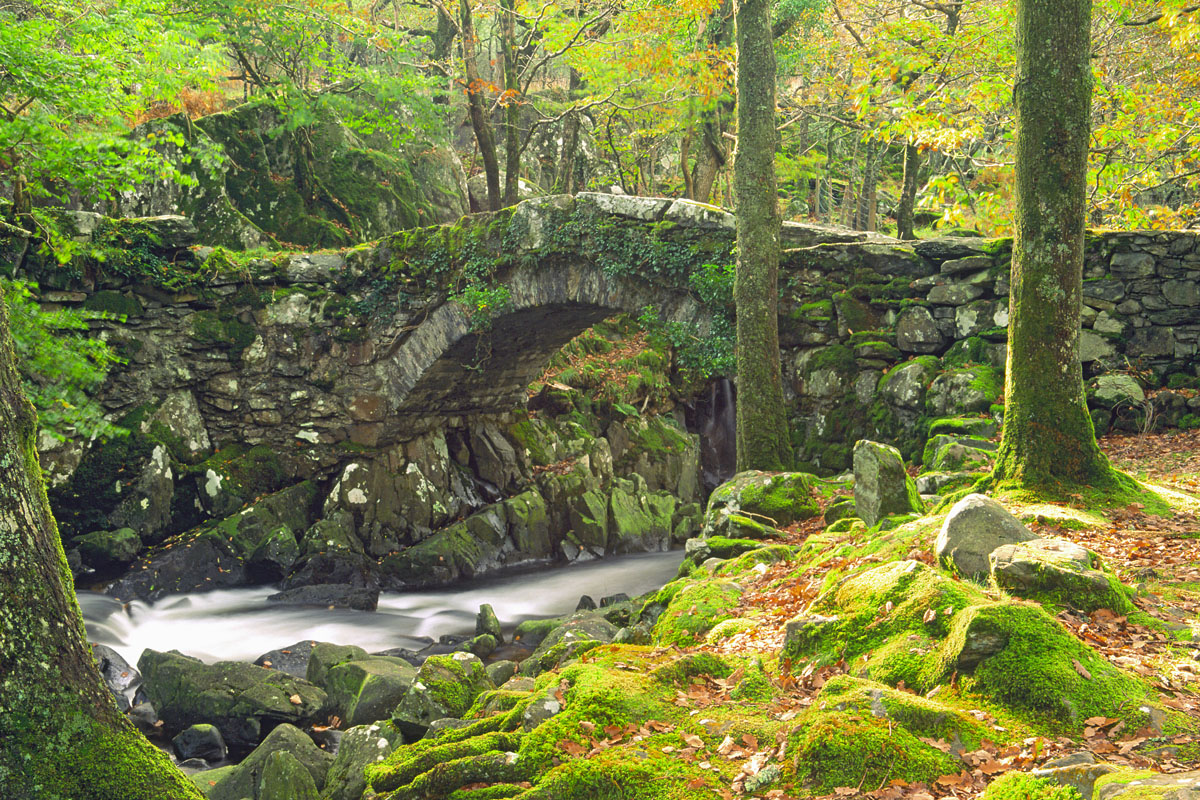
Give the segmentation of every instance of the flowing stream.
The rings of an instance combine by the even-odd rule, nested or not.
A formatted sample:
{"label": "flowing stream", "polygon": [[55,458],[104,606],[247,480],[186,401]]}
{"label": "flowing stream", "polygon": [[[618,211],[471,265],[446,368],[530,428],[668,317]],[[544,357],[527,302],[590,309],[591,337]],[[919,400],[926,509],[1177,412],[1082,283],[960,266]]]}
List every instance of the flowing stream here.
{"label": "flowing stream", "polygon": [[252,661],[264,653],[307,639],[359,646],[371,652],[397,647],[419,650],[443,635],[474,634],[474,619],[480,604],[491,603],[508,634],[522,620],[572,613],[582,594],[596,599],[622,592],[634,596],[660,587],[674,577],[684,553],[677,551],[632,555],[536,571],[508,574],[445,590],[381,594],[377,612],[278,605],[264,599],[277,590],[269,586],[166,597],[152,604],[135,601],[126,605],[98,592],[78,593],[90,641],[110,646],[134,665],[144,649],[177,650],[209,662],[224,660]]}

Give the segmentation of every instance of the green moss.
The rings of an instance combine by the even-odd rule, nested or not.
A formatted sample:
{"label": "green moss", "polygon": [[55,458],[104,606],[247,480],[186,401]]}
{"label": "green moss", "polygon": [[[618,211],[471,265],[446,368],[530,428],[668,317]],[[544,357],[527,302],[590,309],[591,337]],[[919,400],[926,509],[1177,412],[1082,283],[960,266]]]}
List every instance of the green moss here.
{"label": "green moss", "polygon": [[120,292],[108,290],[102,290],[89,295],[82,305],[85,310],[110,314],[118,317],[125,318],[140,316],[143,312],[143,306],[136,296],[124,294]]}
{"label": "green moss", "polygon": [[728,677],[734,670],[723,658],[706,652],[697,652],[683,655],[667,664],[655,668],[651,674],[657,682],[683,687],[691,683],[693,677],[709,676],[721,678]]}
{"label": "green moss", "polygon": [[[1134,729],[1145,723],[1146,713],[1139,710],[1139,701],[1149,701],[1152,695],[1147,684],[1119,669],[1072,636],[1040,607],[1012,604],[995,604],[970,608],[957,615],[946,652],[957,654],[960,685],[966,692],[985,696],[1010,708],[1030,714],[1043,724],[1077,731],[1084,719],[1099,715],[1120,716]],[[969,673],[970,660],[961,655],[970,642],[1004,642],[1003,650],[987,656]]]}
{"label": "green moss", "polygon": [[931,782],[942,775],[957,773],[960,763],[948,754],[926,744],[907,730],[867,713],[815,710],[808,713],[789,737],[788,753],[794,760],[796,780],[812,788],[816,793],[826,794],[838,787],[879,787],[891,780],[914,782]]}
{"label": "green moss", "polygon": [[1027,773],[1011,772],[1001,776],[989,785],[983,796],[984,800],[1084,800],[1078,790],[1073,787],[1057,784],[1047,779],[1034,778]]}
{"label": "green moss", "polygon": [[843,344],[832,344],[820,349],[806,365],[805,372],[810,375],[815,371],[822,369],[830,369],[840,373],[847,374],[855,372],[857,368],[853,350]]}
{"label": "green moss", "polygon": [[214,311],[201,311],[192,316],[192,335],[200,342],[222,347],[229,351],[231,358],[236,360],[254,341],[257,335],[254,326],[241,322],[235,318],[229,317]]}
{"label": "green moss", "polygon": [[733,616],[741,594],[740,588],[733,584],[714,581],[704,581],[690,584],[680,589],[670,600],[654,627],[652,634],[654,642],[665,645],[690,645],[701,641],[711,628],[720,622]]}
{"label": "green moss", "polygon": [[764,702],[770,701],[775,696],[775,688],[764,670],[760,659],[754,657],[744,669],[743,677],[737,684],[730,693],[730,698],[735,701]]}
{"label": "green moss", "polygon": [[80,714],[59,717],[54,728],[38,732],[40,727],[30,716],[8,712],[0,726],[0,796],[13,800],[199,800],[204,796],[171,763],[168,758],[128,724],[106,725]]}

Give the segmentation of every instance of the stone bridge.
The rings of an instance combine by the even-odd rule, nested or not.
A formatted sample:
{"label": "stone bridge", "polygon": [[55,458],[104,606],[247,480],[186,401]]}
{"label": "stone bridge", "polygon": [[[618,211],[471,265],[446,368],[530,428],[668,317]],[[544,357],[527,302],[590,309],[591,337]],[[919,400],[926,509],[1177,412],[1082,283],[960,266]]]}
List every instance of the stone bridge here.
{"label": "stone bridge", "polygon": [[[35,255],[25,256],[27,272],[41,277],[45,302],[113,311],[124,316],[95,326],[128,357],[129,365],[112,376],[100,400],[115,418],[151,402],[190,409],[214,444],[268,445],[292,460],[295,474],[318,471],[342,459],[346,447],[385,446],[452,421],[507,412],[522,406],[526,388],[565,341],[614,312],[652,309],[663,319],[704,331],[711,315],[687,280],[702,264],[729,264],[733,257],[734,217],[718,208],[685,200],[586,194],[535,199],[497,214],[477,215],[450,225],[404,231],[346,251],[284,254],[253,260],[191,244],[182,218],[152,218],[142,223],[157,230],[156,248],[174,263],[162,273],[99,274],[89,286],[37,268]],[[862,435],[899,435],[925,416],[949,411],[926,408],[925,391],[936,370],[902,400],[891,398],[882,376],[914,355],[946,356],[945,371],[976,362],[998,372],[1004,361],[1009,241],[964,238],[902,243],[880,236],[785,222],[780,307],[783,367],[799,455],[819,468],[841,469],[847,444]],[[1195,233],[1123,232],[1090,237],[1085,275],[1082,359],[1089,377],[1130,361],[1188,388],[1200,380],[1200,250]],[[95,236],[96,220],[80,215],[80,237]],[[982,400],[960,410],[987,411]],[[478,307],[504,295],[482,316]],[[0,242],[11,260],[15,244]]]}
{"label": "stone bridge", "polygon": [[[191,246],[188,223],[180,218],[150,218],[140,223],[154,230],[158,250],[175,263],[166,274],[98,275],[90,286],[63,282],[57,274],[39,274],[32,254],[26,258],[26,271],[42,279],[44,301],[114,312],[124,319],[97,322],[98,330],[128,356],[129,366],[113,374],[101,400],[116,418],[146,403],[184,395],[177,402],[197,411],[214,442],[269,444],[285,452],[301,451],[324,465],[334,458],[330,450],[345,442],[370,447],[400,440],[450,419],[508,412],[523,404],[525,390],[561,346],[594,323],[621,311],[638,314],[651,307],[660,319],[705,331],[711,314],[687,284],[688,275],[703,264],[732,262],[734,217],[718,208],[683,200],[582,194],[533,200],[501,213],[468,217],[456,224],[401,232],[347,251],[287,254],[248,260],[222,250]],[[789,223],[784,228],[785,247],[865,240],[868,235]],[[460,300],[471,287],[505,294],[505,301],[484,313]],[[79,214],[80,236],[95,235],[96,219]]]}
{"label": "stone bridge", "polygon": [[[422,235],[403,234],[379,245],[368,259],[378,268],[393,256],[392,246],[429,250],[432,241],[449,234],[458,248],[495,264],[487,283],[507,291],[507,302],[475,324],[471,307],[439,294],[414,328],[393,344],[386,362],[388,412],[405,417],[434,417],[503,412],[523,403],[525,390],[562,346],[588,327],[620,311],[638,315],[650,307],[663,322],[682,323],[703,334],[709,324],[710,312],[687,287],[687,274],[707,261],[732,261],[734,217],[718,208],[688,201],[584,193],[525,202],[509,214],[469,223],[467,230],[428,230]],[[845,240],[864,237],[811,226],[788,225],[792,244]],[[454,286],[471,267],[460,264],[447,285]]]}
{"label": "stone bridge", "polygon": [[[349,250],[255,258],[188,244],[195,231],[180,217],[106,223],[80,214],[77,235],[109,256],[74,275],[40,264],[20,241],[0,239],[0,257],[40,280],[42,302],[113,312],[92,324],[129,362],[111,375],[99,398],[112,418],[138,435],[95,442],[42,442],[59,524],[82,549],[92,534],[134,528],[143,545],[222,519],[218,532],[160,556],[121,597],[286,578],[294,585],[363,581],[401,587],[444,582],[533,561],[659,549],[696,531],[700,449],[687,416],[592,419],[586,429],[571,415],[517,415],[527,387],[563,342],[614,311],[641,313],[646,307],[696,333],[733,312],[711,286],[690,280],[732,260],[734,219],[722,210],[681,200],[581,194],[526,202],[509,211],[396,234]],[[955,416],[985,427],[998,417],[1006,347],[1009,240],[950,238],[907,243],[855,233],[784,223],[779,314],[781,357],[792,444],[803,470],[844,471],[859,437],[891,441],[910,459],[922,459],[932,419]],[[1080,353],[1097,431],[1155,423],[1200,426],[1200,236],[1193,232],[1118,232],[1089,237]],[[302,555],[270,566],[278,523],[283,517]],[[267,495],[274,511],[261,518],[238,509]],[[1147,387],[1168,387],[1148,398],[1128,373],[1132,364]],[[336,540],[346,545],[337,558],[324,551]],[[573,464],[566,475],[544,468]]]}

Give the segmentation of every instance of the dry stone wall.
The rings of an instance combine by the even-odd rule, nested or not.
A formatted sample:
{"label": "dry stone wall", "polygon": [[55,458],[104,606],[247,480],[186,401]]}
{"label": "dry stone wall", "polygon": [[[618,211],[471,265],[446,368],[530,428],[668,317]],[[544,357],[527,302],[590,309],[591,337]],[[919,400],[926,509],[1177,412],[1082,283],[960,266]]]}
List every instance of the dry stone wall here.
{"label": "dry stone wall", "polygon": [[[89,265],[75,273],[46,269],[21,240],[0,241],[0,254],[41,282],[44,304],[110,312],[93,327],[129,360],[107,383],[99,400],[132,436],[105,442],[43,442],[43,452],[67,543],[96,568],[111,569],[184,530],[196,557],[150,555],[149,570],[121,590],[132,596],[264,581],[402,586],[451,581],[531,561],[661,548],[688,537],[698,518],[697,441],[675,420],[624,418],[532,425],[520,411],[524,389],[562,342],[610,313],[654,307],[664,319],[704,329],[710,312],[675,274],[732,257],[733,218],[718,208],[671,199],[581,195],[537,199],[497,215],[481,215],[451,226],[403,232],[348,251],[282,254],[233,260],[226,251],[195,245],[195,228],[178,216],[114,224],[83,212],[74,215],[79,240],[106,248],[121,271]],[[855,441],[865,438],[893,442],[908,459],[920,460],[957,430],[988,435],[1001,415],[1010,242],[964,237],[905,243],[864,234],[789,223],[784,226],[779,329],[795,450],[802,467],[825,473],[848,469]],[[1200,370],[1200,237],[1190,232],[1092,234],[1088,241],[1081,354],[1097,428],[1200,424],[1200,401],[1194,396]],[[508,306],[481,328],[465,307],[448,299],[470,273],[508,291]],[[179,570],[184,561],[207,564],[206,571]],[[283,490],[286,501],[260,501]]]}

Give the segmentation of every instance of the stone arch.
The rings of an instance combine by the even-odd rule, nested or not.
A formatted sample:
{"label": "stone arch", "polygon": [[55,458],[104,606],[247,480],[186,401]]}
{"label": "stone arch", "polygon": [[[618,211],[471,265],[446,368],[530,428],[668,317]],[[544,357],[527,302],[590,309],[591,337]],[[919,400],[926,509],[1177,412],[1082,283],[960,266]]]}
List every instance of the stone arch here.
{"label": "stone arch", "polygon": [[522,401],[525,390],[562,346],[592,325],[618,312],[640,313],[647,305],[658,310],[660,319],[708,325],[709,312],[687,292],[669,290],[638,279],[608,276],[599,268],[587,263],[565,264],[557,261],[536,263],[512,269],[501,281],[509,288],[511,301],[505,312],[493,319],[490,331],[473,333],[467,313],[457,303],[447,302],[436,308],[396,349],[387,362],[387,379],[395,414],[451,416],[507,411]]}

